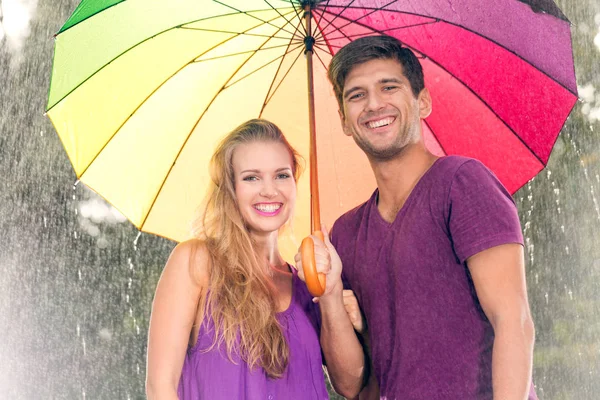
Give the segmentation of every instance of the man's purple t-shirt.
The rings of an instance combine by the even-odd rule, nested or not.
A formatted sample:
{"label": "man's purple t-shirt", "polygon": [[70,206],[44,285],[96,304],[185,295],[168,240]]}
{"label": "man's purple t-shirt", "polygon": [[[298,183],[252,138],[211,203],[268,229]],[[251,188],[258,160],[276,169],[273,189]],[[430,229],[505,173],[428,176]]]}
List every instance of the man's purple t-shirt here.
{"label": "man's purple t-shirt", "polygon": [[[523,242],[517,211],[511,196],[489,170],[476,160],[455,156],[447,156],[437,160],[419,181],[392,223],[385,222],[377,208],[378,191],[365,203],[340,217],[332,228],[332,241],[342,260],[344,285],[354,291],[367,320],[370,336],[374,371],[380,386],[381,398],[406,400],[415,399],[492,399],[491,359],[494,332],[477,299],[465,260],[476,253],[501,244]],[[536,398],[533,390],[529,398]]]}

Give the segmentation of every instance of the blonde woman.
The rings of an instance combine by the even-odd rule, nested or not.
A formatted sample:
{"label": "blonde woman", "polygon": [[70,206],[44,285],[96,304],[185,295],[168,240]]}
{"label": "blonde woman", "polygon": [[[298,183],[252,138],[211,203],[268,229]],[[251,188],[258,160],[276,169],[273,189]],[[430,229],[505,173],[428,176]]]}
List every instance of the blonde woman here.
{"label": "blonde woman", "polygon": [[[212,185],[209,190],[206,210],[200,222],[198,238],[180,244],[173,250],[157,286],[150,325],[148,351],[147,392],[149,399],[328,399],[322,367],[323,363],[319,340],[320,319],[319,310],[296,272],[280,255],[277,244],[278,230],[291,218],[296,198],[296,182],[300,173],[298,156],[275,125],[265,120],[251,120],[231,132],[220,144],[211,160]],[[317,245],[317,263],[329,270],[331,259],[326,247]],[[357,342],[348,350],[362,361],[362,350]],[[349,323],[345,322],[340,327],[347,335]]]}

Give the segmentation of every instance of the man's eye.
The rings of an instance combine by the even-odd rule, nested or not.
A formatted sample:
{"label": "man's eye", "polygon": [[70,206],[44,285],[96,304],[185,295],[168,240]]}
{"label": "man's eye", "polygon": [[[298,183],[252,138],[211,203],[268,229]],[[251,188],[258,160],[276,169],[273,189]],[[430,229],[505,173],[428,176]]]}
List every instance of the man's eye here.
{"label": "man's eye", "polygon": [[349,98],[349,100],[353,100],[358,99],[365,96],[364,95],[363,93],[358,93],[351,95]]}
{"label": "man's eye", "polygon": [[397,86],[386,86],[385,85],[384,90],[388,91],[393,90],[397,88]]}

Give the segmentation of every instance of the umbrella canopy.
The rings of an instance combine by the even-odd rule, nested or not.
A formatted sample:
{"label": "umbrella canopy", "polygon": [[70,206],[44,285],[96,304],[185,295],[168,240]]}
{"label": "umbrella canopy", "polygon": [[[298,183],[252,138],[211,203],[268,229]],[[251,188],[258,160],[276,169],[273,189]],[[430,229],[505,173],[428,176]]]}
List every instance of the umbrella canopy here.
{"label": "umbrella canopy", "polygon": [[[330,225],[336,217],[367,199],[375,186],[366,158],[352,140],[342,134],[333,91],[326,79],[326,68],[331,58],[345,43],[362,36],[386,34],[396,37],[420,57],[433,101],[433,112],[423,123],[424,140],[435,154],[459,154],[477,158],[484,162],[513,193],[546,165],[554,142],[577,99],[569,23],[551,0],[419,0],[83,0],[56,37],[55,53],[47,111],[60,137],[78,178],[117,208],[141,230],[180,241],[189,237],[189,226],[208,184],[208,160],[221,137],[249,118],[266,118],[279,125],[292,145],[309,160],[309,131],[315,126],[323,220]],[[299,182],[297,208],[293,225],[296,239],[308,235],[310,228],[310,193],[307,174]],[[297,244],[293,237],[281,249],[288,258],[296,252]]]}

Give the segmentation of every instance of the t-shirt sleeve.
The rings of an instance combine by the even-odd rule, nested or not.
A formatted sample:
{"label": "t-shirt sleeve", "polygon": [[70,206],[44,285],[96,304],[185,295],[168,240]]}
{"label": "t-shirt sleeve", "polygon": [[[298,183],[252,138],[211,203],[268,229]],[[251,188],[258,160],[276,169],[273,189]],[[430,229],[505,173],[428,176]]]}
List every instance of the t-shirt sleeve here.
{"label": "t-shirt sleeve", "polygon": [[458,168],[451,183],[448,204],[448,225],[455,252],[462,264],[470,257],[482,251],[499,245],[511,243],[523,244],[523,238],[516,206],[510,194],[493,174],[481,162],[474,160],[469,160]]}

